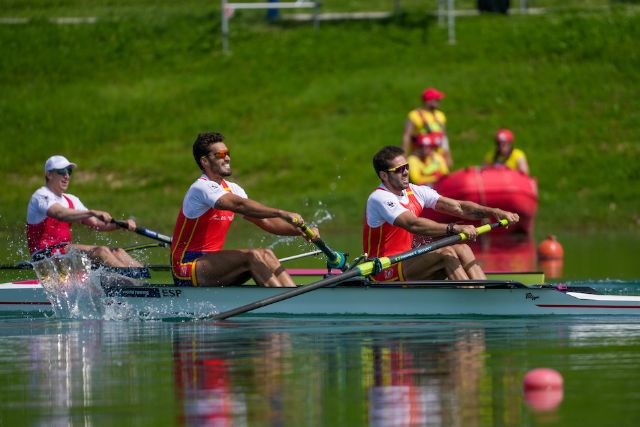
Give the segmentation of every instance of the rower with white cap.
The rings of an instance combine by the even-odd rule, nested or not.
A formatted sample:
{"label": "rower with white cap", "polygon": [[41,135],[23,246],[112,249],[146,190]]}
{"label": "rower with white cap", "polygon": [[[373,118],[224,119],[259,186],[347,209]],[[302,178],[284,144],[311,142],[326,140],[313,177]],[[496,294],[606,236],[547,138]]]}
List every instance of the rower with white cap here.
{"label": "rower with white cap", "polygon": [[[70,247],[86,252],[92,260],[113,267],[141,267],[142,265],[122,249],[80,244],[72,244],[71,223],[80,223],[99,231],[112,231],[119,227],[112,221],[112,217],[108,212],[94,209],[88,209],[76,196],[65,193],[69,185],[71,176],[77,165],[61,155],[55,155],[46,160],[44,169],[45,173],[45,185],[36,190],[32,196],[28,206],[27,217],[27,238],[29,250],[32,255],[39,253],[63,252]],[[135,230],[137,224],[132,220],[127,220],[129,230]]]}

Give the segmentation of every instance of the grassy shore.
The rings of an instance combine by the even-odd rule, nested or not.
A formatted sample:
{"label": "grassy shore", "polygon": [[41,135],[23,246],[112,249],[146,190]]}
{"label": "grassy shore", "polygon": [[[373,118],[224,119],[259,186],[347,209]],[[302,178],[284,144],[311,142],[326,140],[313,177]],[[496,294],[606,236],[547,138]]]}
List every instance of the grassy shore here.
{"label": "grassy shore", "polygon": [[[217,130],[224,133],[233,152],[234,177],[254,198],[311,217],[330,212],[329,232],[349,230],[357,240],[366,195],[377,183],[371,167],[371,155],[382,145],[400,143],[406,113],[417,105],[422,88],[433,85],[448,94],[442,105],[449,118],[448,126],[456,168],[479,164],[499,126],[514,130],[517,145],[525,150],[540,187],[538,229],[640,229],[640,143],[640,50],[640,11],[619,1],[606,8],[552,10],[540,15],[484,15],[457,19],[457,45],[447,44],[447,32],[419,1],[402,2],[402,13],[386,20],[322,22],[318,31],[307,23],[266,24],[263,11],[238,13],[231,22],[231,55],[221,53],[219,3],[207,1],[62,1],[52,2],[8,1],[1,13],[4,17],[29,17],[27,24],[0,25],[0,177],[6,185],[0,197],[0,229],[9,234],[22,227],[29,195],[43,182],[42,165],[49,155],[60,152],[79,164],[70,190],[90,206],[108,210],[117,216],[134,215],[145,225],[170,234],[183,193],[197,174],[190,147],[198,131]],[[325,2],[323,11],[367,9],[367,1]],[[50,19],[62,16],[97,17],[94,24],[59,25]],[[390,10],[392,2],[371,3]]]}

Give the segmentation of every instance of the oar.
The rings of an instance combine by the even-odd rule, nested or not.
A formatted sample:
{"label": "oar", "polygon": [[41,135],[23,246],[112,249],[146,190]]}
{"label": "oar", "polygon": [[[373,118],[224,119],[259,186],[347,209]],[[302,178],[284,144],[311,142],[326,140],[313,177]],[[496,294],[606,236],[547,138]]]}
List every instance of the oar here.
{"label": "oar", "polygon": [[281,258],[278,261],[282,263],[288,261],[302,258],[310,256],[318,255],[319,254],[323,252],[320,250],[315,250],[313,251],[312,251],[300,254],[290,256]]}
{"label": "oar", "polygon": [[328,247],[329,246],[304,223],[294,224],[300,228],[313,244],[314,244],[327,256],[327,266],[331,269],[339,269],[345,272],[349,267],[346,261],[346,256],[344,253],[335,251]]}
{"label": "oar", "polygon": [[127,252],[132,252],[141,250],[145,249],[161,247],[167,247],[167,243],[163,242],[159,242],[157,243],[151,243],[136,245],[129,246],[127,247],[123,247],[122,249]]}
{"label": "oar", "polygon": [[[170,245],[172,242],[172,238],[140,226],[137,226],[133,231],[139,234],[149,238],[154,239],[159,241]],[[127,222],[118,220],[112,219],[112,222],[124,229],[128,229],[128,225]]]}
{"label": "oar", "polygon": [[[0,270],[29,270],[33,269],[32,264],[27,261],[20,261],[14,264],[0,264]],[[323,253],[319,250],[316,250],[304,253],[281,258],[278,261],[282,263],[293,260],[316,255]],[[160,241],[159,243],[138,245],[122,248],[126,251],[133,251],[155,247],[163,247],[167,245]],[[142,267],[150,270],[163,271],[170,271],[171,266],[167,264],[147,264]],[[139,268],[133,268],[138,270]]]}
{"label": "oar", "polygon": [[[323,287],[331,286],[355,277],[364,277],[373,274],[374,270],[385,269],[394,264],[410,258],[430,252],[455,243],[467,240],[468,236],[463,233],[444,238],[430,244],[417,247],[409,251],[393,256],[376,259],[362,263],[343,273],[335,276],[329,277],[314,283],[298,287],[289,291],[270,297],[233,309],[217,314],[208,317],[215,320],[226,319],[233,316],[244,313],[300,295]],[[481,226],[476,229],[478,234],[486,233],[497,227],[508,225],[508,221],[504,219],[496,223],[488,224]]]}

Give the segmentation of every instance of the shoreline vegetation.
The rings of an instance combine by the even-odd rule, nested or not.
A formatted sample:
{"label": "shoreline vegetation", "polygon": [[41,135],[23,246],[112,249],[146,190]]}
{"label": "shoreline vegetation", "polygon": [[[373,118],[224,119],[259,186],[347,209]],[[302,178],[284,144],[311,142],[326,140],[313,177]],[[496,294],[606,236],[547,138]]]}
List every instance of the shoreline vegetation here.
{"label": "shoreline vegetation", "polygon": [[[365,199],[377,183],[370,158],[382,145],[400,145],[406,113],[419,105],[421,89],[432,85],[447,94],[441,106],[447,117],[455,169],[480,165],[497,129],[504,127],[514,130],[517,146],[525,151],[540,191],[536,229],[543,233],[610,229],[619,232],[640,232],[640,107],[640,50],[640,9],[636,1],[530,1],[532,7],[547,7],[546,13],[457,17],[455,46],[447,44],[447,31],[433,15],[436,2],[401,1],[399,13],[379,20],[321,22],[317,30],[309,22],[267,22],[264,11],[237,12],[231,21],[230,54],[222,54],[219,2],[200,0],[173,1],[63,0],[48,2],[8,0],[0,13],[0,140],[0,177],[6,185],[0,200],[0,234],[13,237],[22,230],[29,196],[43,183],[43,163],[51,154],[62,154],[79,165],[69,190],[89,206],[107,210],[119,217],[135,216],[140,224],[170,235],[184,192],[198,174],[190,149],[198,131],[222,131],[233,154],[234,179],[255,199],[302,214],[309,221],[329,213],[332,219],[321,224],[328,242],[333,233],[349,233],[358,245]],[[323,1],[322,12],[392,8],[392,1]],[[51,18],[68,17],[98,17],[62,24]],[[476,2],[461,1],[455,4],[472,10]],[[29,18],[25,22],[9,23],[9,18]]]}

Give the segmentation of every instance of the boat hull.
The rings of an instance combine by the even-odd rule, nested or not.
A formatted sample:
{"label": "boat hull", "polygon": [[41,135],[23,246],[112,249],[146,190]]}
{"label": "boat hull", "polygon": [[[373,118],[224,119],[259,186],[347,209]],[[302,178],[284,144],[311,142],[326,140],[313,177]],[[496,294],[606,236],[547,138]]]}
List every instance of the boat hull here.
{"label": "boat hull", "polygon": [[[489,283],[484,287],[470,288],[446,285],[446,281],[435,285],[415,284],[393,285],[373,285],[349,284],[320,289],[255,310],[252,314],[273,315],[287,315],[378,316],[386,315],[401,316],[464,315],[517,316],[528,315],[640,315],[640,296],[614,296],[562,291],[550,286],[530,286]],[[140,286],[117,286],[105,287],[105,302],[108,307],[130,313],[140,313],[148,317],[198,317],[219,313],[288,291],[283,289],[252,286],[241,286],[209,288],[176,287],[160,285],[144,285]],[[35,315],[52,313],[52,309],[41,286],[33,283],[12,283],[0,285],[0,311]]]}
{"label": "boat hull", "polygon": [[[533,230],[535,214],[537,210],[538,198],[537,180],[519,172],[503,167],[480,168],[474,167],[456,171],[444,177],[434,184],[433,188],[441,195],[454,199],[471,201],[482,205],[499,208],[508,211],[518,213],[520,217],[519,223],[507,228],[501,228],[494,230],[491,234],[501,234],[517,232],[531,234]],[[423,210],[423,216],[436,221],[446,223],[459,221],[459,218],[440,213],[432,209]],[[476,225],[480,225],[479,221],[469,223]]]}

